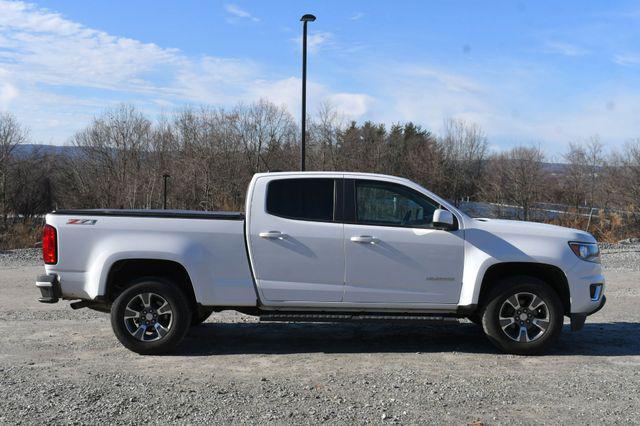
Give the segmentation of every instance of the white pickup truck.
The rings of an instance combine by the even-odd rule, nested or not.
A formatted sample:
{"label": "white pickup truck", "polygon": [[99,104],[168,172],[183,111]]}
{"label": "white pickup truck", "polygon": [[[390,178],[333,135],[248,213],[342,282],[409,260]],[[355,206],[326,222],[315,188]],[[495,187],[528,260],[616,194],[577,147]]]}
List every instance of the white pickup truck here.
{"label": "white pickup truck", "polygon": [[162,210],[64,210],[48,213],[43,234],[43,252],[46,274],[37,279],[41,302],[54,303],[61,299],[80,299],[70,305],[75,309],[87,307],[110,313],[113,331],[123,345],[138,353],[160,353],[176,348],[190,327],[204,321],[213,312],[230,309],[259,317],[264,321],[414,321],[417,326],[428,321],[467,318],[479,325],[493,344],[505,352],[521,354],[541,353],[560,334],[565,316],[570,317],[572,330],[580,330],[587,316],[601,309],[606,300],[598,246],[591,234],[578,230],[527,222],[470,218],[441,198],[409,180],[385,175],[331,172],[256,173],[248,188],[245,214]]}

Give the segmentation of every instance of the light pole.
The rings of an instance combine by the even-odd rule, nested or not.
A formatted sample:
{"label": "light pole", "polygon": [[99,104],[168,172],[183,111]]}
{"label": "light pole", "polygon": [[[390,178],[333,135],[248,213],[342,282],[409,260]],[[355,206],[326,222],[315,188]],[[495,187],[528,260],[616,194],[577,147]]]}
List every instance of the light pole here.
{"label": "light pole", "polygon": [[301,171],[305,171],[306,125],[306,82],[307,60],[307,23],[315,21],[316,17],[311,14],[306,14],[301,17],[301,21],[303,22],[303,33],[302,66],[302,98],[301,135],[301,166],[300,164]]}
{"label": "light pole", "polygon": [[163,209],[166,210],[167,208],[167,179],[171,177],[169,174],[163,174]]}

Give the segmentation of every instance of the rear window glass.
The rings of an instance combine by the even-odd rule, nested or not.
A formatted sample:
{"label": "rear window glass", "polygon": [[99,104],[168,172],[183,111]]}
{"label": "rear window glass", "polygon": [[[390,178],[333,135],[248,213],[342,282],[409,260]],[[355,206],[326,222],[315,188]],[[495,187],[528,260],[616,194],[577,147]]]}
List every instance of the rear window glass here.
{"label": "rear window glass", "polygon": [[268,186],[266,210],[270,214],[294,219],[320,221],[332,221],[334,209],[334,179],[324,178],[303,178],[299,179],[283,179],[271,181]]}

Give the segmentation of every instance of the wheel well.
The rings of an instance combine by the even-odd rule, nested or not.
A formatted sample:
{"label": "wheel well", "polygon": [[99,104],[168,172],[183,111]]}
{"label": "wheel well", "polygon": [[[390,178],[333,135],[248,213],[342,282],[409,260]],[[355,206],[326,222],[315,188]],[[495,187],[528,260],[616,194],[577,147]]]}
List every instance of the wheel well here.
{"label": "wheel well", "polygon": [[510,262],[508,263],[500,263],[490,266],[485,273],[482,283],[478,302],[478,306],[483,306],[491,289],[504,278],[512,276],[525,275],[537,278],[547,283],[554,289],[559,296],[566,314],[570,313],[570,293],[567,279],[563,271],[558,267],[551,265],[538,263],[516,262]]}
{"label": "wheel well", "polygon": [[193,307],[196,306],[196,300],[191,280],[185,268],[179,263],[167,260],[141,259],[128,259],[115,262],[108,273],[106,287],[106,299],[111,304],[123,290],[134,280],[146,277],[155,277],[165,279],[178,286],[182,289],[189,299]]}

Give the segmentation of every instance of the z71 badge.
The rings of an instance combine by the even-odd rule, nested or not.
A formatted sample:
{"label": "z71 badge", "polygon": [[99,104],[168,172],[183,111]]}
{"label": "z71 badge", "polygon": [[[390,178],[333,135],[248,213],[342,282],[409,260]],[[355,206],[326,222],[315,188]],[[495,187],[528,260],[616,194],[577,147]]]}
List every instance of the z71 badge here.
{"label": "z71 badge", "polygon": [[98,220],[90,219],[69,219],[66,224],[81,225],[95,225],[97,221]]}

